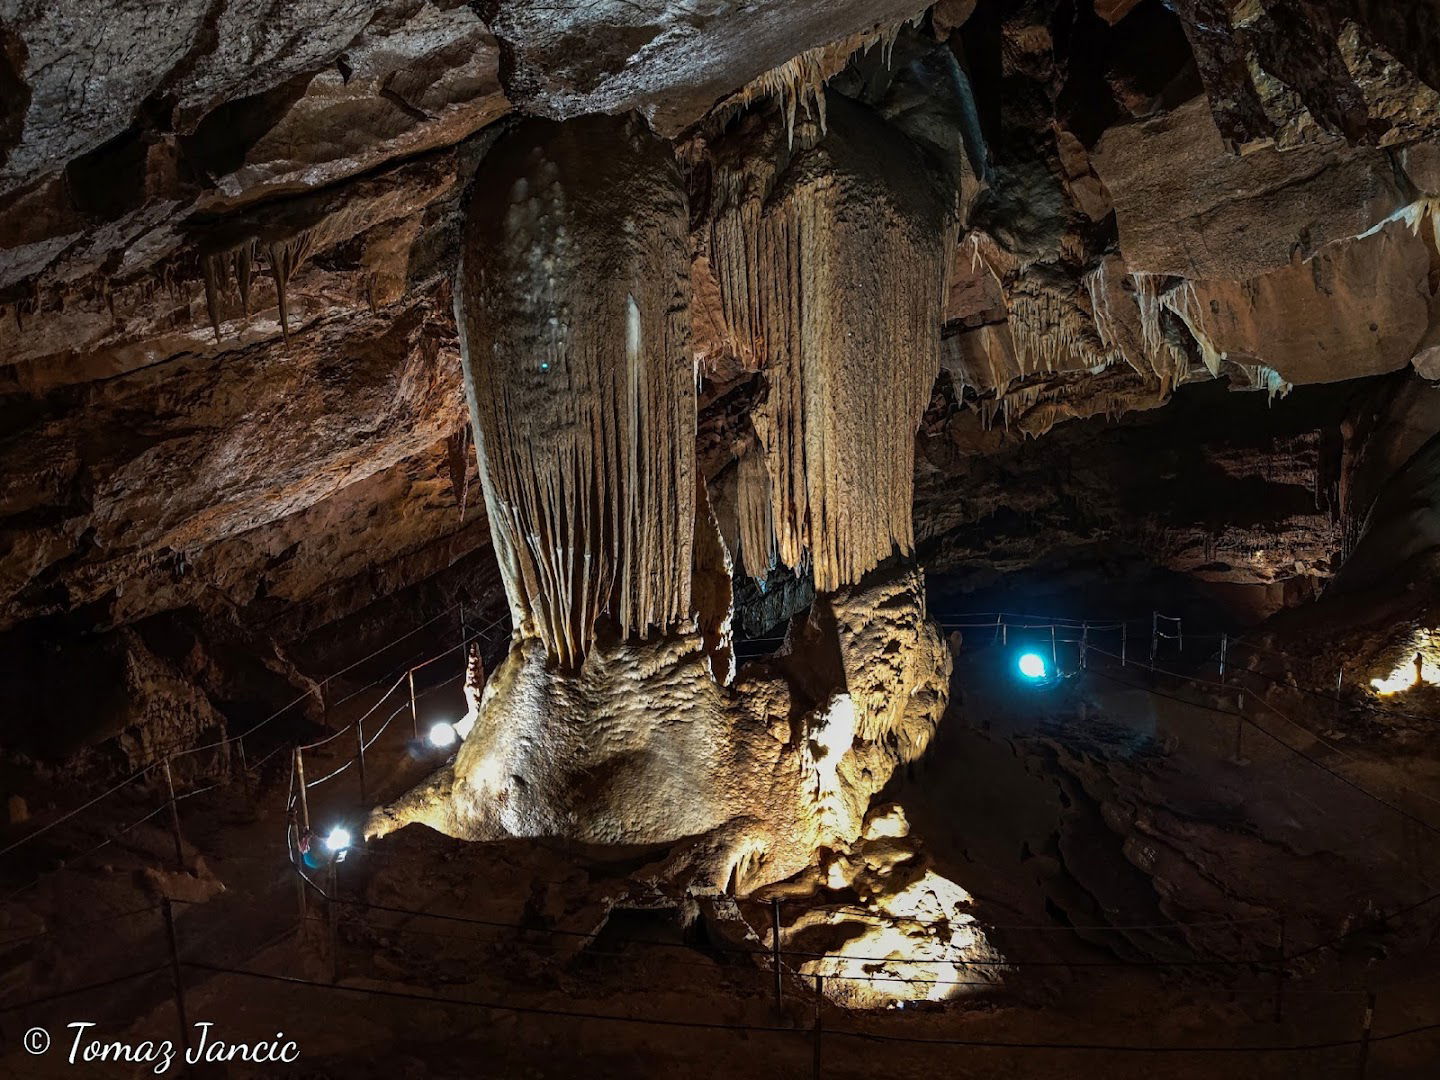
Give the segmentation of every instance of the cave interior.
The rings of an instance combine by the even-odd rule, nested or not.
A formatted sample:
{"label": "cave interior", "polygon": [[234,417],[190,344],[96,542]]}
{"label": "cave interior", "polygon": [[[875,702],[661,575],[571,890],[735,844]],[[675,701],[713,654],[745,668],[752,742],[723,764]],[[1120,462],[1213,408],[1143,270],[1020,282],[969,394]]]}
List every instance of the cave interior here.
{"label": "cave interior", "polygon": [[0,9],[0,1071],[19,1077],[875,1077],[1440,1077],[1440,11],[1431,0],[596,0],[13,1]]}

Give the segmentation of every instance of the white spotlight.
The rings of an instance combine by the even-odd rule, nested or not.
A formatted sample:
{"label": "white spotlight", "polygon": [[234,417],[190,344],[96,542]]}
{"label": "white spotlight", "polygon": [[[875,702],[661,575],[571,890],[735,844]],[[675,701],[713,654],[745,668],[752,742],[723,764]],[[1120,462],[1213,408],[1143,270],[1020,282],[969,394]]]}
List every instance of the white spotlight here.
{"label": "white spotlight", "polygon": [[351,832],[342,826],[335,826],[325,838],[325,845],[331,852],[336,853],[343,851],[351,845],[352,839]]}
{"label": "white spotlight", "polygon": [[439,722],[432,726],[428,734],[428,741],[433,745],[439,748],[446,748],[452,746],[457,740],[458,736],[455,726],[447,722]]}

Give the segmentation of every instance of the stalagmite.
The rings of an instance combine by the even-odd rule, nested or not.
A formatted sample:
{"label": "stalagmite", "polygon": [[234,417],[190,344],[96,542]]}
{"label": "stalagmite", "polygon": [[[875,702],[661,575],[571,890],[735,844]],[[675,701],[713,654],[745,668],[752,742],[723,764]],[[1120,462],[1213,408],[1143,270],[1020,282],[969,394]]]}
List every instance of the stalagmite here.
{"label": "stalagmite", "polygon": [[695,428],[693,370],[688,341],[688,209],[671,150],[635,123],[596,119],[563,126],[536,121],[503,140],[488,158],[472,201],[458,301],[466,376],[492,532],[517,628],[543,642],[550,656],[566,667],[578,666],[595,641],[597,621],[609,614],[624,636],[639,640],[689,619]]}

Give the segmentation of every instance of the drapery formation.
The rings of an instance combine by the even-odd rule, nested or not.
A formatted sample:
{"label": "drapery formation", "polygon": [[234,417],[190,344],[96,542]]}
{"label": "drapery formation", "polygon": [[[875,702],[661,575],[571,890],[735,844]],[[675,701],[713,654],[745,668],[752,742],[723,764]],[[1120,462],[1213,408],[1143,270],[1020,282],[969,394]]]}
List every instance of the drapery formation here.
{"label": "drapery formation", "polygon": [[721,165],[715,183],[720,204],[711,235],[711,254],[729,332],[767,374],[769,393],[752,418],[763,449],[764,469],[740,468],[741,556],[747,573],[763,578],[770,561],[770,545],[756,542],[759,534],[773,530],[775,553],[791,568],[809,564],[821,593],[855,581],[890,555],[912,553],[913,436],[938,374],[945,281],[954,234],[954,195],[932,180],[919,148],[868,111],[837,96],[830,105],[828,133],[797,131],[793,155],[781,148]]}
{"label": "drapery formation", "polygon": [[471,199],[457,301],[467,384],[493,538],[517,628],[544,641],[551,657],[566,666],[577,666],[594,641],[597,622],[608,612],[626,637],[643,638],[689,618],[694,508],[695,403],[688,316],[689,290],[688,207],[672,151],[633,120],[597,117],[560,125],[536,120],[517,127],[491,151]]}

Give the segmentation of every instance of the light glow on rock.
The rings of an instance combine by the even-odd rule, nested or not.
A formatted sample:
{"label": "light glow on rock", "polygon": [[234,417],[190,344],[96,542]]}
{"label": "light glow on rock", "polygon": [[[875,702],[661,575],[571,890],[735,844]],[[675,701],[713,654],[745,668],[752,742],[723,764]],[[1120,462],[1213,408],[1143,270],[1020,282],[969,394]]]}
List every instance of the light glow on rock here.
{"label": "light glow on rock", "polygon": [[1375,693],[1384,696],[1400,693],[1421,685],[1440,685],[1440,632],[1422,629],[1413,634],[1404,652],[1404,658],[1387,676],[1370,679],[1370,686]]}
{"label": "light glow on rock", "polygon": [[930,870],[895,894],[870,898],[868,915],[835,912],[829,920],[859,931],[823,958],[809,961],[800,967],[805,975],[823,974],[829,997],[859,1007],[884,1006],[907,1000],[943,1001],[994,986],[994,970],[1004,967],[1004,960],[990,946],[973,917],[961,909],[972,902],[968,893],[955,883]]}

